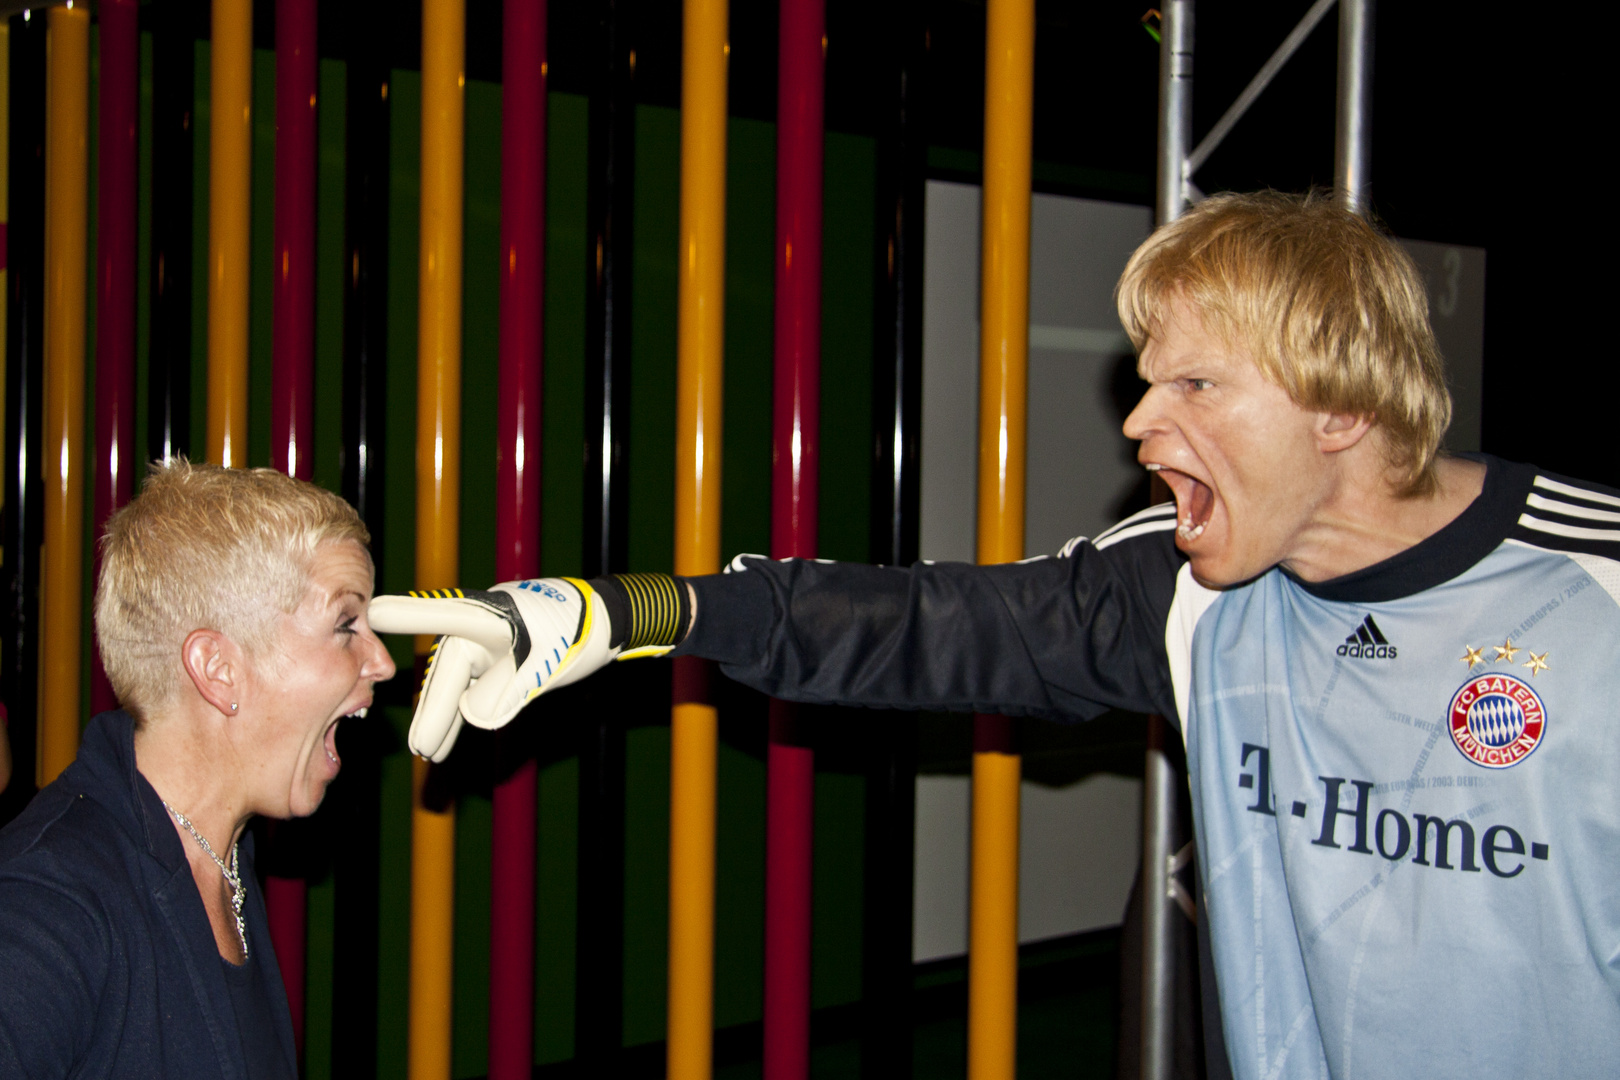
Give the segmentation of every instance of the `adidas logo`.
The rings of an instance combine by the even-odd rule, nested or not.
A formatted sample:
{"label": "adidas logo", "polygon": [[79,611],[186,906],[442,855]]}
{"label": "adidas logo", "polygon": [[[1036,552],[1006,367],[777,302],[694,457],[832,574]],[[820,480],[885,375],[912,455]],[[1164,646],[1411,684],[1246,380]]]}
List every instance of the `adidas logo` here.
{"label": "adidas logo", "polygon": [[1344,643],[1335,650],[1338,656],[1369,659],[1397,659],[1397,648],[1388,642],[1371,615],[1368,615],[1353,633],[1347,636]]}

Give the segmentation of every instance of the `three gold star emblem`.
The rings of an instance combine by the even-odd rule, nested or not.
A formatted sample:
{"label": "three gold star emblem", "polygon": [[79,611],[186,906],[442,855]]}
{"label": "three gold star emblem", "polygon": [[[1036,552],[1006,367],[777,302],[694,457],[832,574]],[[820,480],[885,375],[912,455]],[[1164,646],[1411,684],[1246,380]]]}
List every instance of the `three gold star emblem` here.
{"label": "three gold star emblem", "polygon": [[[1485,647],[1494,650],[1495,656],[1489,663],[1504,661],[1512,663],[1519,651],[1527,651],[1530,659],[1521,666],[1528,668],[1533,676],[1549,669],[1548,652],[1538,654],[1513,644],[1510,637],[1500,645]],[[1486,664],[1485,648],[1477,649],[1470,645],[1464,645],[1465,653],[1459,660],[1467,664],[1471,672],[1475,666]]]}

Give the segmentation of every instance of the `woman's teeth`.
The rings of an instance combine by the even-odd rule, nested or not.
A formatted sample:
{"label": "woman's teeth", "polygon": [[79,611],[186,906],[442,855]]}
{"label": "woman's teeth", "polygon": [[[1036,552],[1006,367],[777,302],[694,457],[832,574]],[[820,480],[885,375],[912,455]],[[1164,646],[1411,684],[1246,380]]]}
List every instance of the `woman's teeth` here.
{"label": "woman's teeth", "polygon": [[1194,526],[1190,515],[1182,517],[1178,524],[1177,535],[1185,541],[1191,541],[1196,539],[1204,533],[1207,522]]}

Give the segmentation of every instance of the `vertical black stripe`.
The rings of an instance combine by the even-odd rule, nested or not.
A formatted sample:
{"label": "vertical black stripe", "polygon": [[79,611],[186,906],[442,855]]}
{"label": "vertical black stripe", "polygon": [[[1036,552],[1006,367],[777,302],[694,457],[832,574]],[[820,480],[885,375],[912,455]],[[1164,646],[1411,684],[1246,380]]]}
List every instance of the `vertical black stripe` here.
{"label": "vertical black stripe", "polygon": [[[886,65],[878,77],[882,95],[873,103],[877,121],[877,170],[873,374],[873,471],[871,487],[871,556],[876,563],[905,566],[918,558],[923,256],[927,150],[925,121],[928,21],[921,0],[905,0],[884,6],[874,22],[881,45],[871,53]],[[913,858],[916,768],[916,721],[912,713],[897,713],[871,725],[866,782],[862,966],[863,996],[862,1075],[870,1078],[911,1075],[911,1034]]]}
{"label": "vertical black stripe", "polygon": [[[347,57],[345,117],[345,217],[343,423],[341,471],[344,497],[356,508],[370,532],[373,560],[380,569],[384,564],[384,431],[385,427],[390,107],[385,91],[391,74],[390,21],[409,22],[378,0],[352,0],[341,15],[342,48]],[[344,772],[329,794],[334,858],[334,953],[331,1075],[342,1077],[375,1077],[378,1021],[380,866],[377,840],[381,825],[381,761],[396,748],[392,728],[380,718],[339,725],[338,737]],[[410,678],[401,672],[395,693],[410,694]]]}
{"label": "vertical black stripe", "polygon": [[193,139],[195,91],[195,24],[192,0],[159,0],[151,9],[154,54],[151,236],[149,274],[150,289],[148,414],[146,455],[157,462],[190,453],[192,289]]}
{"label": "vertical black stripe", "polygon": [[[625,455],[628,433],[632,244],[635,162],[635,84],[633,63],[638,7],[636,0],[594,0],[586,68],[590,73],[587,166],[587,308],[585,434],[584,576],[591,577],[628,569],[628,492]],[[578,868],[575,975],[575,1054],[582,1076],[610,1069],[622,1043],[626,706],[620,691],[626,677],[622,668],[592,682],[580,734]]]}
{"label": "vertical black stripe", "polygon": [[6,455],[3,548],[4,610],[0,627],[0,691],[7,707],[13,758],[13,777],[0,802],[0,824],[11,819],[34,794],[37,704],[39,554],[43,535],[41,449],[42,402],[44,141],[45,131],[45,21],[41,12],[26,21],[19,15],[10,18],[9,217],[7,254]]}

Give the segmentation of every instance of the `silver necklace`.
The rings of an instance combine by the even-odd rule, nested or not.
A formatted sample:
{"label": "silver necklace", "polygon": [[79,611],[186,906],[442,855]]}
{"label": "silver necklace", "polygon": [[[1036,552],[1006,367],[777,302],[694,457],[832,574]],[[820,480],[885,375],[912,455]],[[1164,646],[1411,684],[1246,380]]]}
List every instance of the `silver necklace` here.
{"label": "silver necklace", "polygon": [[205,852],[217,866],[232,890],[232,908],[245,962],[249,955],[245,929],[245,923],[242,912],[245,892],[238,868],[238,845],[233,843],[229,868],[186,816],[163,801],[164,806],[186,830],[190,832]]}

